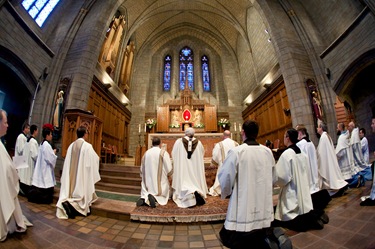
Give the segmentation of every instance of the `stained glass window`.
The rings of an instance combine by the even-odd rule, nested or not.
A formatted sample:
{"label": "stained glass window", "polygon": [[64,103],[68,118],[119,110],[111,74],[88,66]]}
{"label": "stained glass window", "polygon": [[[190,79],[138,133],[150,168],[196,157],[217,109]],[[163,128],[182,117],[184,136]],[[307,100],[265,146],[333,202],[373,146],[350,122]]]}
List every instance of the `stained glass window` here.
{"label": "stained glass window", "polygon": [[23,2],[22,0],[22,5],[27,11],[31,17],[35,20],[37,24],[41,27],[47,18],[60,0],[24,0]]}
{"label": "stained glass window", "polygon": [[192,50],[188,47],[184,47],[180,52],[180,58],[179,65],[180,63],[179,80],[180,90],[184,90],[185,88],[185,83],[187,79],[188,86],[190,90],[194,90],[194,67],[193,63],[194,63]]}
{"label": "stained glass window", "polygon": [[202,68],[202,77],[203,87],[203,91],[209,91],[211,90],[210,85],[210,78],[209,65],[209,61],[206,55],[203,55],[201,60]]}
{"label": "stained glass window", "polygon": [[164,81],[163,87],[164,91],[170,91],[171,83],[171,56],[169,55],[167,55],[164,60],[164,76],[163,83]]}

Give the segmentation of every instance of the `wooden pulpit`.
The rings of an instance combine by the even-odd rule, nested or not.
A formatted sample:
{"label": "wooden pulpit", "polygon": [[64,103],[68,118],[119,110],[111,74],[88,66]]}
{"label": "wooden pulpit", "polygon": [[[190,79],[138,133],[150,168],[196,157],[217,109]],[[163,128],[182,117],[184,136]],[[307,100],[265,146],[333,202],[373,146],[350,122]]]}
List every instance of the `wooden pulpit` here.
{"label": "wooden pulpit", "polygon": [[101,155],[102,137],[102,126],[103,122],[99,118],[95,116],[91,113],[83,110],[77,109],[71,109],[65,111],[64,118],[62,134],[62,157],[66,157],[67,150],[70,144],[78,138],[76,133],[77,129],[81,126],[85,126],[89,132],[88,141],[91,144],[99,157]]}

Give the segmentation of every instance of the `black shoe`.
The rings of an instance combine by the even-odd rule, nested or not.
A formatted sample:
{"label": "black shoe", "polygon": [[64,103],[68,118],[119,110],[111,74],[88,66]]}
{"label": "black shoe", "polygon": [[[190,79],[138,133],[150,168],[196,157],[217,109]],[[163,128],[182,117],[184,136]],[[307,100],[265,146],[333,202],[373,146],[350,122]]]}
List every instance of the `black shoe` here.
{"label": "black shoe", "polygon": [[145,204],[145,200],[143,198],[139,198],[136,203],[136,205],[137,207],[142,206],[146,205]]}
{"label": "black shoe", "polygon": [[196,205],[199,206],[204,205],[206,203],[203,197],[196,191],[194,193],[196,200]]}
{"label": "black shoe", "polygon": [[153,208],[157,207],[156,206],[157,201],[153,195],[149,194],[148,197],[150,204],[151,207]]}
{"label": "black shoe", "polygon": [[66,201],[62,203],[62,205],[65,211],[68,216],[68,218],[75,219],[75,215],[74,214],[72,209],[71,211],[70,204],[68,201]]}
{"label": "black shoe", "polygon": [[324,228],[324,224],[322,220],[320,219],[316,220],[312,225],[312,229],[320,230]]}
{"label": "black shoe", "polygon": [[324,223],[322,224],[328,224],[329,222],[329,218],[327,214],[325,213],[323,213],[320,217],[319,219]]}
{"label": "black shoe", "polygon": [[367,199],[361,202],[360,205],[361,206],[375,206],[375,200],[370,199],[372,198],[367,198]]}
{"label": "black shoe", "polygon": [[343,196],[345,192],[348,188],[347,184],[346,186],[345,186],[338,190],[335,194],[330,197],[333,198],[334,198]]}

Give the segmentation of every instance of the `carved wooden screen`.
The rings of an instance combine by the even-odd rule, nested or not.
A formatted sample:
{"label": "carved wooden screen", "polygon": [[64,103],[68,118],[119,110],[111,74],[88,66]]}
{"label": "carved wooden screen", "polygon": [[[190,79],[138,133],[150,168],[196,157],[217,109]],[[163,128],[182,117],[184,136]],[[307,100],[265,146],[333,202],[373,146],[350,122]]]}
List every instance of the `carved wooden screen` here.
{"label": "carved wooden screen", "polygon": [[157,123],[156,128],[157,126],[157,132],[168,132],[169,130],[169,119],[170,121],[169,112],[169,106],[165,106],[163,107],[158,107],[157,114]]}
{"label": "carved wooden screen", "polygon": [[206,132],[210,132],[212,131],[216,132],[217,130],[217,119],[216,106],[209,106],[205,105],[204,115],[205,129]]}

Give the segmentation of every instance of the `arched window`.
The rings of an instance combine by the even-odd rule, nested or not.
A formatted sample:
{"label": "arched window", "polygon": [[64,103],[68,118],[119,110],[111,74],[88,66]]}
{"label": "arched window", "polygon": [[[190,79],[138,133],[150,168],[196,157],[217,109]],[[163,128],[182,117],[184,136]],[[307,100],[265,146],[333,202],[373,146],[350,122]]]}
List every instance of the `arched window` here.
{"label": "arched window", "polygon": [[180,52],[180,60],[179,65],[180,63],[179,80],[180,90],[184,90],[185,86],[186,76],[187,78],[188,86],[190,90],[194,90],[194,67],[193,63],[194,63],[192,50],[188,47],[184,47]]}
{"label": "arched window", "polygon": [[22,6],[26,9],[29,14],[41,28],[43,24],[52,11],[60,0],[23,0],[22,2]]}
{"label": "arched window", "polygon": [[203,55],[201,60],[202,72],[203,92],[204,91],[206,91],[207,92],[211,90],[210,85],[210,78],[209,65],[209,61],[206,55]]}
{"label": "arched window", "polygon": [[164,60],[164,69],[163,86],[163,90],[166,91],[170,91],[171,85],[171,56],[169,55],[167,55]]}

